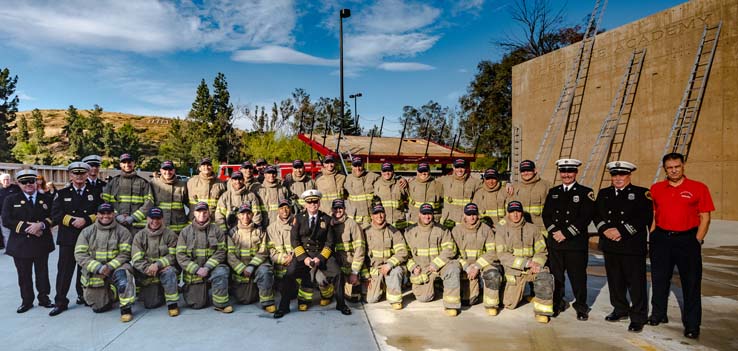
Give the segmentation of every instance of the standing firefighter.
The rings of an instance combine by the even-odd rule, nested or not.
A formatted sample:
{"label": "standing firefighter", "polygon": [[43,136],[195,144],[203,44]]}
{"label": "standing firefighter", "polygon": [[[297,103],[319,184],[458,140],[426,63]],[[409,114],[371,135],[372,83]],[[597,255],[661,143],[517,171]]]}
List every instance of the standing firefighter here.
{"label": "standing firefighter", "polygon": [[183,278],[184,282],[183,293],[186,304],[190,307],[196,309],[204,308],[209,304],[208,289],[210,284],[213,305],[216,310],[225,313],[230,313],[234,310],[229,303],[228,286],[229,269],[224,263],[226,259],[226,242],[225,235],[219,227],[211,222],[209,209],[207,202],[199,202],[194,207],[194,217],[192,223],[183,229],[179,236],[176,251],[177,262],[183,270]]}
{"label": "standing firefighter", "polygon": [[502,277],[496,264],[497,258],[495,246],[495,236],[491,227],[481,221],[479,215],[479,209],[475,203],[469,203],[464,208],[463,222],[452,230],[452,235],[458,246],[459,254],[459,261],[462,269],[461,278],[461,302],[469,306],[480,302],[480,285],[484,287],[483,305],[489,315],[494,316],[498,314],[499,302],[499,293]]}
{"label": "standing firefighter", "polygon": [[434,221],[439,222],[440,221],[443,204],[443,185],[430,174],[430,164],[426,162],[422,162],[417,165],[417,175],[409,181],[408,188],[408,223],[411,225],[418,223],[418,209],[424,203],[430,203],[434,209]]}
{"label": "standing firefighter", "polygon": [[136,234],[133,238],[131,263],[136,270],[137,285],[141,287],[140,296],[147,309],[159,307],[166,302],[169,316],[174,317],[179,315],[178,302],[179,298],[178,287],[178,271],[176,267],[176,247],[178,238],[174,231],[163,225],[164,211],[157,207],[152,207],[147,214],[147,226]]}
{"label": "standing firefighter", "polygon": [[[344,281],[339,266],[333,253],[335,235],[331,222],[331,217],[319,210],[321,201],[321,193],[316,190],[308,190],[300,196],[306,201],[306,211],[295,216],[291,233],[291,244],[294,249],[295,258],[287,268],[287,272],[281,286],[281,299],[279,307],[274,317],[279,319],[289,312],[289,306],[291,297],[297,294],[299,311],[306,311],[312,299],[313,286],[317,283],[321,291],[321,305],[327,305],[330,301],[330,283],[335,287],[343,287]],[[335,293],[337,303],[335,308],[345,315],[350,315],[351,311],[345,302],[343,289],[337,289]],[[300,279],[300,289],[298,293],[296,279]]]}
{"label": "standing firefighter", "polygon": [[304,201],[298,197],[299,195],[308,190],[312,189],[316,189],[315,183],[310,175],[306,174],[303,160],[297,159],[292,162],[293,172],[286,175],[283,184],[288,191],[290,195],[289,199],[294,202],[297,202],[297,207],[301,210],[304,206]]}
{"label": "standing firefighter", "polygon": [[463,216],[463,209],[466,204],[471,202],[476,192],[480,190],[481,186],[481,181],[476,178],[471,178],[467,168],[467,162],[462,159],[456,159],[453,164],[453,173],[449,175],[444,176],[441,180],[443,187],[444,204],[441,219],[441,224],[449,229],[453,228],[456,224],[460,224]]}
{"label": "standing firefighter", "polygon": [[352,160],[352,170],[350,175],[346,177],[345,185],[344,186],[348,194],[348,200],[346,203],[346,212],[347,216],[363,227],[367,227],[371,220],[369,214],[374,194],[374,184],[380,178],[376,173],[367,171],[364,167],[363,161],[360,157],[356,156]]}
{"label": "standing firefighter", "polygon": [[107,202],[98,206],[96,220],[94,224],[87,227],[80,233],[75,248],[75,259],[82,268],[82,276],[81,280],[84,291],[84,298],[95,313],[105,312],[111,309],[116,297],[120,304],[122,322],[129,322],[133,317],[131,307],[135,301],[135,284],[132,265],[130,265],[132,237],[128,229],[116,222],[113,206]]}
{"label": "standing firefighter", "polygon": [[533,224],[526,222],[523,217],[523,205],[518,201],[511,201],[507,208],[507,219],[501,221],[495,236],[495,241],[497,254],[504,268],[506,282],[503,299],[504,306],[509,309],[515,309],[522,299],[526,284],[533,281],[533,291],[535,295],[532,300],[536,320],[541,323],[548,323],[550,318],[553,314],[553,300],[554,279],[545,266],[547,255],[544,237]]}
{"label": "standing firefighter", "polygon": [[544,204],[551,185],[548,181],[541,179],[536,170],[536,166],[534,162],[530,160],[525,160],[520,163],[519,167],[521,182],[515,185],[514,193],[512,198],[523,205],[525,220],[535,225],[541,234],[545,237],[549,234],[546,229],[541,216],[543,212]]}
{"label": "standing firefighter", "polygon": [[396,311],[403,308],[401,288],[405,271],[404,266],[409,256],[406,244],[401,232],[387,223],[385,219],[385,209],[380,203],[372,208],[372,221],[370,227],[366,229],[367,251],[370,278],[367,294],[367,303],[376,303],[380,301],[383,292],[386,292],[386,299]]}
{"label": "standing firefighter", "polygon": [[599,191],[596,202],[594,220],[600,237],[599,244],[604,256],[611,304],[614,308],[613,312],[606,316],[605,320],[614,322],[630,317],[629,332],[640,332],[647,321],[648,309],[646,265],[647,242],[648,230],[653,220],[653,203],[648,189],[631,184],[631,173],[637,168],[634,164],[624,161],[614,161],[606,165],[611,177],[612,185]]}
{"label": "standing firefighter", "polygon": [[69,302],[67,296],[75,271],[78,273],[75,282],[77,296],[77,304],[85,304],[81,282],[81,267],[76,263],[74,255],[74,248],[80,233],[84,228],[94,223],[95,221],[98,200],[95,197],[95,193],[86,182],[89,165],[82,162],[73,162],[68,167],[71,183],[68,187],[59,190],[53,202],[52,209],[52,219],[58,224],[57,243],[59,247],[59,258],[57,267],[55,308],[48,314],[53,317],[67,310]]}
{"label": "standing firefighter", "polygon": [[595,198],[592,189],[577,183],[576,178],[581,161],[574,159],[560,159],[556,163],[562,184],[550,189],[545,202],[542,217],[547,230],[546,241],[550,269],[555,279],[554,301],[555,313],[561,313],[566,307],[564,300],[565,272],[568,277],[574,294],[575,300],[573,307],[576,311],[577,319],[581,321],[588,320],[589,307],[587,303],[587,284],[588,244],[589,240],[588,229],[592,219]]}
{"label": "standing firefighter", "polygon": [[102,158],[98,155],[88,155],[81,160],[90,166],[87,176],[87,185],[92,192],[95,200],[95,209],[103,202],[102,195],[103,190],[107,183],[103,180],[99,178],[99,172],[102,161]]}
{"label": "standing firefighter", "polygon": [[153,205],[154,199],[149,182],[137,175],[135,168],[136,164],[134,159],[129,153],[125,153],[120,156],[120,164],[121,173],[111,179],[104,189],[102,195],[103,201],[112,205],[117,215],[115,220],[133,233],[143,228],[146,224],[145,215],[149,208]]}
{"label": "standing firefighter", "polygon": [[274,274],[273,267],[269,262],[268,239],[266,231],[260,227],[255,225],[252,220],[253,216],[252,207],[248,202],[239,207],[237,216],[238,220],[236,227],[232,228],[227,237],[228,249],[227,257],[228,263],[231,268],[231,277],[230,292],[240,304],[250,304],[258,300],[266,312],[273,313],[277,310],[274,304]]}
{"label": "standing firefighter", "polygon": [[261,203],[255,193],[250,191],[248,187],[244,184],[244,179],[243,174],[239,171],[234,171],[228,183],[228,190],[222,194],[218,200],[217,210],[215,214],[215,222],[225,233],[235,226],[237,221],[236,217],[236,213],[241,204],[248,203],[252,206],[254,216],[253,220],[257,227],[261,225],[263,219],[261,213]]}
{"label": "standing firefighter", "polygon": [[276,279],[281,280],[286,273],[288,267],[294,258],[294,252],[291,243],[291,232],[293,220],[293,216],[291,212],[292,207],[289,199],[281,199],[279,205],[278,211],[279,215],[277,220],[269,224],[267,231],[269,242],[269,248],[271,260]]}
{"label": "standing firefighter", "polygon": [[333,155],[326,155],[323,161],[323,166],[321,172],[315,180],[316,188],[322,195],[320,206],[323,208],[330,208],[333,200],[338,199],[344,199],[344,186],[346,178],[345,175],[338,173],[335,167],[335,159]]}
{"label": "standing firefighter", "polygon": [[213,172],[213,168],[212,161],[208,158],[203,158],[200,162],[198,167],[199,173],[187,181],[187,188],[190,202],[190,217],[192,217],[194,212],[194,206],[199,202],[204,202],[208,204],[210,213],[211,220],[215,214],[217,204],[222,193],[226,190],[226,186],[219,180]]}
{"label": "standing firefighter", "polygon": [[184,181],[177,178],[174,163],[171,161],[164,161],[160,167],[161,176],[153,180],[151,184],[156,205],[162,210],[163,216],[162,221],[163,225],[178,234],[183,228],[189,224],[188,216],[185,212],[185,208],[189,208],[189,196],[186,183]]}
{"label": "standing firefighter", "polygon": [[457,316],[461,307],[460,294],[460,267],[458,262],[454,260],[457,252],[456,246],[449,231],[433,221],[433,205],[425,203],[419,208],[419,223],[411,228],[404,234],[411,256],[407,264],[413,293],[419,302],[431,302],[435,297],[435,291],[434,284],[436,279],[443,279],[443,304],[447,315],[452,317]]}
{"label": "standing firefighter", "polygon": [[332,205],[332,225],[336,236],[335,253],[343,275],[345,276],[346,282],[345,287],[335,287],[340,289],[343,288],[345,293],[353,302],[359,302],[361,293],[358,287],[360,283],[360,275],[367,277],[368,271],[363,268],[366,250],[366,240],[362,228],[352,219],[346,215],[344,200],[336,199]]}
{"label": "standing firefighter", "polygon": [[488,168],[483,175],[483,184],[480,190],[475,193],[473,201],[478,205],[481,218],[483,221],[490,225],[496,226],[506,215],[506,206],[508,198],[507,190],[499,180],[498,172],[492,168]]}
{"label": "standing firefighter", "polygon": [[258,190],[257,194],[261,203],[261,208],[262,214],[259,214],[261,218],[261,226],[265,228],[274,220],[278,219],[278,214],[279,200],[285,198],[289,197],[288,191],[277,178],[278,171],[276,167],[269,164],[264,171],[264,179],[261,186]]}
{"label": "standing firefighter", "polygon": [[383,163],[381,167],[381,178],[374,183],[374,193],[380,200],[386,212],[386,221],[399,230],[403,231],[408,225],[406,218],[408,195],[407,187],[401,187],[400,181],[394,178],[394,166],[390,163]]}

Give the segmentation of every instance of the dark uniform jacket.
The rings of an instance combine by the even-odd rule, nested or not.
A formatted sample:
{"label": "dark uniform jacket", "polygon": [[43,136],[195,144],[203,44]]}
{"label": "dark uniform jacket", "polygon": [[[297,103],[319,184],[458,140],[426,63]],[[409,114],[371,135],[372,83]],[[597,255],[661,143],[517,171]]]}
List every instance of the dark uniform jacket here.
{"label": "dark uniform jacket", "polygon": [[98,178],[95,182],[95,185],[92,185],[89,179],[86,180],[86,187],[89,187],[94,197],[95,201],[95,208],[99,205],[103,203],[102,194],[104,188],[107,184],[108,183]]}
{"label": "dark uniform jacket", "polygon": [[19,186],[15,184],[12,184],[5,188],[0,187],[0,212],[1,214],[1,209],[4,201],[10,194],[22,192]]}
{"label": "dark uniform jacket", "polygon": [[[568,191],[564,192],[563,185],[555,186],[549,190],[542,213],[543,222],[547,230],[546,243],[548,250],[567,250],[588,251],[588,227],[593,217],[595,197],[592,189],[575,182]],[[554,239],[552,233],[559,229],[567,239],[559,243]]]}
{"label": "dark uniform jacket", "polygon": [[[12,257],[21,258],[31,258],[46,255],[55,249],[51,231],[53,223],[51,216],[52,199],[50,195],[37,192],[36,194],[35,205],[29,202],[24,192],[10,194],[3,203],[2,216],[3,225],[10,229],[10,235],[7,242],[6,253]],[[24,231],[30,226],[30,223],[39,221],[44,222],[46,227],[40,237],[28,234]]]}
{"label": "dark uniform jacket", "polygon": [[296,214],[291,231],[291,242],[297,261],[301,262],[308,257],[319,257],[322,266],[330,257],[334,248],[335,236],[334,231],[331,225],[331,217],[320,210],[317,215],[316,224],[312,231],[310,228],[310,216],[305,212]]}
{"label": "dark uniform jacket", "polygon": [[[603,252],[628,255],[645,255],[646,251],[648,231],[653,219],[653,205],[650,193],[648,189],[630,184],[623,189],[615,197],[615,188],[611,186],[600,190],[597,197],[594,222],[600,235],[599,246]],[[616,228],[621,235],[621,240],[617,242],[609,239],[603,234],[605,230],[610,228]]]}
{"label": "dark uniform jacket", "polygon": [[[82,197],[79,195],[74,187],[71,185],[62,189],[57,192],[53,201],[51,216],[54,223],[58,225],[58,231],[56,243],[61,246],[75,246],[80,232],[95,221],[97,206],[99,202],[99,191],[96,195],[96,190],[87,185],[85,186]],[[72,225],[73,217],[80,217],[85,219],[85,227],[78,229]]]}

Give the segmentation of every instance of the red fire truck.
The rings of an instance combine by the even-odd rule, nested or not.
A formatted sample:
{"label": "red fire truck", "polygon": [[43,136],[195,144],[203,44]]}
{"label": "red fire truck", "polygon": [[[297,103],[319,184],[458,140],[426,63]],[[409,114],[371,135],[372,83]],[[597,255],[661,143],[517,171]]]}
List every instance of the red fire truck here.
{"label": "red fire truck", "polygon": [[[241,165],[239,164],[221,164],[219,168],[218,174],[218,178],[223,181],[227,181],[233,171],[239,170]],[[322,167],[320,161],[314,160],[310,162],[305,162],[305,172],[313,178],[319,173]],[[286,175],[292,173],[293,168],[291,162],[283,162],[276,165],[279,171],[279,178],[284,179]]]}

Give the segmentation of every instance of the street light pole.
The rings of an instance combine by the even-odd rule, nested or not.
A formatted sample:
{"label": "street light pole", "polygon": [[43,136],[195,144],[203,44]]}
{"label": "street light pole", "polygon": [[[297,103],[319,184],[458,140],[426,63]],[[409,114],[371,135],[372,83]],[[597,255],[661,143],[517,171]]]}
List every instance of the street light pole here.
{"label": "street light pole", "polygon": [[349,96],[349,98],[354,99],[354,111],[355,119],[354,124],[358,129],[359,119],[357,105],[357,98],[364,96],[360,92],[358,93],[356,93]]}
{"label": "street light pole", "polygon": [[[343,57],[343,19],[351,16],[350,9],[341,9],[339,15],[340,26],[339,29],[339,40],[340,62],[340,110],[341,125],[345,117],[344,114],[344,80]],[[343,128],[341,127],[339,131],[338,141],[336,147],[336,152],[340,154],[340,141]]]}

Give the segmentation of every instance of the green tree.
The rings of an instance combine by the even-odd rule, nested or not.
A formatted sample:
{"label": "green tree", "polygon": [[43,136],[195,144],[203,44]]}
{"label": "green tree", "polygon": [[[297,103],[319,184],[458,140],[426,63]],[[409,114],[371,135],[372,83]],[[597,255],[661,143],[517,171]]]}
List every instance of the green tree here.
{"label": "green tree", "polygon": [[142,144],[138,136],[143,131],[137,130],[128,122],[125,122],[116,133],[117,140],[116,144],[117,154],[128,153],[132,155],[134,159],[139,161],[140,165],[141,150]]}
{"label": "green tree", "polygon": [[101,141],[103,145],[103,155],[107,157],[117,157],[119,150],[117,150],[118,141],[117,134],[113,125],[109,123],[104,123],[102,130],[102,137]]}
{"label": "green tree", "polygon": [[214,79],[212,100],[213,110],[213,120],[215,133],[214,137],[217,150],[217,160],[228,162],[232,160],[236,160],[240,158],[239,149],[238,145],[240,141],[237,137],[233,126],[234,112],[234,108],[230,101],[230,94],[228,90],[228,85],[224,74],[219,72]]}
{"label": "green tree", "polygon": [[432,100],[418,108],[411,106],[407,106],[403,107],[403,115],[400,119],[401,124],[404,126],[407,120],[407,127],[405,133],[405,137],[420,138],[428,138],[430,135],[430,140],[444,144],[451,145],[453,136],[452,131],[455,125],[455,114],[449,107],[445,107]]}
{"label": "green tree", "polygon": [[18,79],[17,75],[11,78],[9,68],[4,68],[0,73],[0,161],[5,162],[10,162],[15,161],[11,152],[14,143],[10,136],[10,131],[15,127],[14,124],[18,107],[19,99],[17,95],[13,96],[14,95]]}
{"label": "green tree", "polygon": [[86,142],[84,133],[85,125],[85,120],[84,116],[80,115],[77,109],[72,105],[70,105],[66,112],[65,121],[65,125],[62,129],[69,141],[69,151],[74,159],[80,159],[86,155],[85,142]]}
{"label": "green tree", "polygon": [[95,104],[93,109],[85,120],[85,129],[86,129],[84,138],[85,150],[87,154],[99,154],[104,153],[105,146],[103,142],[104,136],[104,125],[102,117],[103,108]]}
{"label": "green tree", "polygon": [[32,125],[34,133],[33,136],[33,142],[40,146],[45,145],[45,127],[42,114],[39,109],[34,109],[32,112]]}
{"label": "green tree", "polygon": [[189,129],[190,122],[182,121],[175,119],[171,123],[166,137],[160,146],[159,153],[165,160],[171,160],[177,163],[179,167],[193,167],[196,163],[196,159],[192,153]]}
{"label": "green tree", "polygon": [[188,119],[191,123],[191,128],[188,128],[192,143],[191,153],[197,158],[204,157],[209,157],[217,160],[218,154],[215,135],[216,135],[214,119],[214,109],[213,100],[211,96],[206,82],[203,78],[197,89],[195,101],[193,102],[192,107],[188,115]]}
{"label": "green tree", "polygon": [[17,140],[20,141],[28,142],[30,140],[30,136],[28,124],[27,120],[25,116],[21,116],[18,123],[18,127]]}

